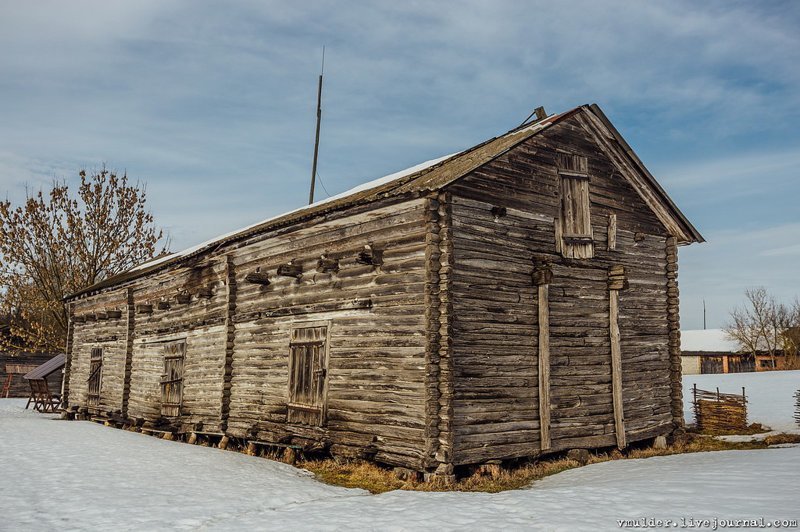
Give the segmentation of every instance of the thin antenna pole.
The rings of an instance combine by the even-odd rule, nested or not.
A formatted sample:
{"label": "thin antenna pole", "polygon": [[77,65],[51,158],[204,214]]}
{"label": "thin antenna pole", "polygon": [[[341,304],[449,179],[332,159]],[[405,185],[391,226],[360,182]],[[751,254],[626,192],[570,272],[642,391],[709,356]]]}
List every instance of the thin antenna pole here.
{"label": "thin antenna pole", "polygon": [[315,142],[312,167],[311,183],[309,197],[309,205],[314,202],[315,181],[317,170],[318,156],[321,120],[321,98],[323,82],[324,66],[325,48],[323,45],[321,72],[319,76],[318,85],[317,113],[316,126]]}
{"label": "thin antenna pole", "polygon": [[703,330],[706,330],[706,302],[704,298],[703,301]]}

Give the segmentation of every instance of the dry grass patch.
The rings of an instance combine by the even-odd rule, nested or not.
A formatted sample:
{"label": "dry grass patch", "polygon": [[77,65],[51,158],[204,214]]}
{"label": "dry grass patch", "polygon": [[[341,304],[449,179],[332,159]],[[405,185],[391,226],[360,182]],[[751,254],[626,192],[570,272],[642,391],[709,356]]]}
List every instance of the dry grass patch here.
{"label": "dry grass patch", "polygon": [[764,443],[769,446],[773,445],[786,444],[800,444],[800,434],[792,434],[782,433],[780,434],[767,436],[764,440]]}
{"label": "dry grass patch", "polygon": [[[404,490],[437,492],[444,491],[486,492],[491,493],[521,488],[536,480],[580,466],[577,461],[564,458],[525,464],[512,468],[503,469],[495,477],[477,474],[462,478],[451,484],[440,482],[425,482],[417,478],[402,480],[392,470],[371,462],[357,460],[339,463],[332,459],[313,460],[300,462],[296,465],[312,472],[320,480],[326,483],[344,487],[365,489],[374,494],[395,490]],[[606,461],[597,456],[595,461]]]}
{"label": "dry grass patch", "polygon": [[722,435],[750,435],[763,433],[769,430],[759,423],[752,423],[746,427],[727,430],[718,429],[712,430],[704,430],[700,434],[717,436]]}
{"label": "dry grass patch", "polygon": [[[580,466],[579,462],[561,457],[520,464],[503,468],[494,476],[477,473],[458,479],[455,483],[425,482],[418,478],[400,479],[393,470],[374,463],[360,460],[338,462],[332,459],[315,459],[297,462],[297,466],[309,470],[322,482],[343,487],[364,489],[374,494],[395,490],[484,492],[493,493],[526,487],[534,481]],[[631,449],[623,453],[617,450],[606,453],[592,454],[589,464],[621,459],[637,459],[687,453],[732,450],[763,449],[770,444],[764,441],[728,442],[701,435],[692,435],[664,449],[647,448]]]}

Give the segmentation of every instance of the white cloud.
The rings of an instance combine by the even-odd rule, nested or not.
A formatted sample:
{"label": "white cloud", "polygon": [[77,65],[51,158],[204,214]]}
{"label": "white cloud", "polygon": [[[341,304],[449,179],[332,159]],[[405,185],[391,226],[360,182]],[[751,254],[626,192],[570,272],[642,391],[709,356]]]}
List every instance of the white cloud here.
{"label": "white cloud", "polygon": [[537,104],[557,112],[581,103],[598,101],[668,188],[710,242],[681,251],[685,316],[692,316],[702,293],[714,299],[715,308],[727,308],[747,285],[773,283],[777,290],[790,291],[789,261],[795,258],[800,133],[796,126],[800,117],[800,4],[790,3],[772,5],[725,2],[487,2],[476,0],[445,3],[383,2],[348,5],[337,2],[173,2],[116,0],[101,3],[89,1],[4,3],[0,25],[0,192],[18,198],[25,185],[75,175],[79,167],[107,164],[148,182],[155,217],[172,230],[176,249],[304,203],[310,166],[320,46],[328,45],[320,172],[332,193],[423,160],[462,149],[513,127]]}
{"label": "white cloud", "polygon": [[700,187],[710,185],[717,186],[722,184],[729,185],[734,182],[760,180],[776,176],[783,178],[790,174],[796,175],[800,174],[800,146],[793,149],[769,152],[735,154],[713,159],[685,162],[679,165],[661,170],[661,175],[672,187],[689,188],[696,190]]}
{"label": "white cloud", "polygon": [[800,222],[748,230],[731,229],[706,233],[707,243],[680,249],[681,318],[683,328],[691,329],[702,328],[702,298],[707,300],[709,311],[709,327],[718,327],[725,323],[731,310],[742,303],[745,289],[756,286],[764,286],[778,297],[787,302],[800,295],[800,286],[797,281],[798,267],[797,258],[800,254]]}

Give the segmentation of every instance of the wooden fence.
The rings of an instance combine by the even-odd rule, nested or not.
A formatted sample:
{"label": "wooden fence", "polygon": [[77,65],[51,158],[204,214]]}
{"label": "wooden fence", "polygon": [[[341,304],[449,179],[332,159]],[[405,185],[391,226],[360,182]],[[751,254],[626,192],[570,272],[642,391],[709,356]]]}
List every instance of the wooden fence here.
{"label": "wooden fence", "polygon": [[794,395],[796,402],[795,416],[794,417],[797,425],[800,426],[800,390],[798,390]]}
{"label": "wooden fence", "polygon": [[693,406],[698,430],[703,432],[718,433],[732,432],[747,429],[747,403],[744,386],[741,395],[720,393],[718,388],[714,391],[700,390],[695,383],[693,390]]}

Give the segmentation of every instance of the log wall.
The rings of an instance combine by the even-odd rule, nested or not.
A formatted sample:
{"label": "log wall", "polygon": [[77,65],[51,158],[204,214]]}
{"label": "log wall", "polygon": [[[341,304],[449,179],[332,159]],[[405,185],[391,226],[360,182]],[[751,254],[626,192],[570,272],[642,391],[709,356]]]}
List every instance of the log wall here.
{"label": "log wall", "polygon": [[121,414],[125,375],[127,332],[127,292],[123,289],[105,292],[90,299],[79,300],[73,305],[71,354],[69,368],[69,392],[68,401],[72,404],[86,405],[87,399],[91,352],[93,348],[102,348],[103,352],[100,387],[100,401],[93,413],[114,414]]}
{"label": "log wall", "polygon": [[[403,198],[387,198],[233,242],[120,286],[73,301],[73,338],[69,368],[70,406],[84,406],[91,348],[105,348],[100,410],[161,423],[161,383],[166,342],[186,342],[180,418],[168,420],[177,430],[219,432],[232,437],[329,450],[336,455],[357,456],[449,477],[454,466],[527,456],[570,448],[621,445],[669,432],[677,422],[676,361],[678,341],[675,240],[620,173],[618,158],[610,161],[578,115],[545,130],[446,188]],[[589,259],[563,258],[559,239],[559,153],[586,158],[592,243],[579,242]],[[323,409],[288,419],[290,339],[294,328],[324,326],[324,355],[308,374],[321,379]]]}
{"label": "log wall", "polygon": [[[622,367],[622,401],[628,442],[667,432],[671,429],[671,400],[665,228],[575,120],[570,119],[528,140],[452,186],[454,255],[453,278],[455,397],[454,402],[455,463],[462,464],[532,455],[540,453],[538,290],[532,279],[535,262],[547,262],[554,274],[547,291],[549,300],[550,450],[612,445],[616,444],[612,386],[608,274],[609,267],[624,265],[629,287],[619,292],[619,323]],[[559,149],[588,158],[594,259],[566,260],[556,249],[555,224],[559,211],[559,185],[556,156]]]}
{"label": "log wall", "polygon": [[[250,435],[266,441],[316,442],[337,454],[368,456],[387,463],[421,468],[424,458],[426,397],[425,386],[425,265],[426,249],[425,200],[419,199],[328,221],[246,244],[232,253],[238,287],[234,323],[234,347],[228,432],[234,435]],[[327,420],[324,427],[287,424],[288,362],[291,328],[322,321],[329,322]],[[379,252],[381,265],[363,264],[359,257],[367,245]],[[299,266],[303,274],[298,278],[274,275],[280,265],[289,263]],[[270,285],[247,282],[245,277],[256,272],[269,274]],[[323,254],[328,261],[338,261],[338,271],[319,271],[319,262]]]}
{"label": "log wall", "polygon": [[[336,454],[371,457],[383,462],[422,469],[436,461],[425,453],[426,421],[426,351],[429,347],[425,309],[426,241],[425,198],[332,216],[327,221],[288,228],[232,245],[215,255],[188,259],[178,266],[133,281],[126,286],[77,300],[74,313],[81,316],[110,311],[118,313],[116,319],[76,321],[71,352],[70,406],[85,407],[91,348],[105,348],[100,413],[119,413],[154,424],[168,422],[178,431],[224,432],[231,436],[329,449]],[[293,328],[323,321],[329,327],[326,419],[322,427],[287,423],[289,339]],[[161,420],[161,381],[164,370],[164,344],[177,341],[186,342],[181,417]]]}
{"label": "log wall", "polygon": [[134,286],[133,295],[135,330],[131,361],[131,381],[128,414],[131,418],[158,419],[161,415],[161,380],[164,373],[164,343],[186,341],[183,380],[183,388],[180,424],[185,429],[201,424],[204,431],[219,431],[220,427],[226,337],[225,324],[227,301],[225,257],[210,257],[188,265],[177,272],[164,272]]}

